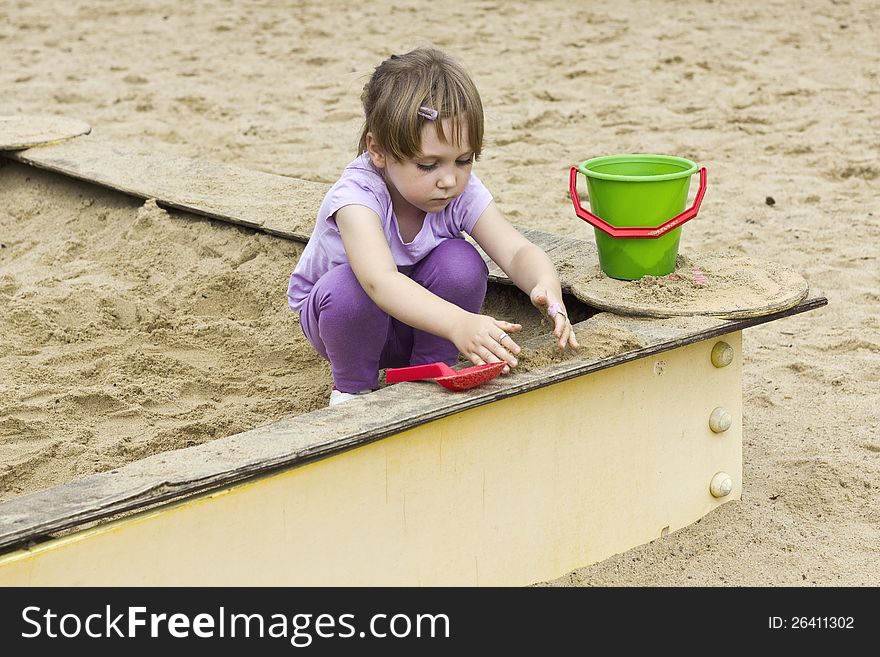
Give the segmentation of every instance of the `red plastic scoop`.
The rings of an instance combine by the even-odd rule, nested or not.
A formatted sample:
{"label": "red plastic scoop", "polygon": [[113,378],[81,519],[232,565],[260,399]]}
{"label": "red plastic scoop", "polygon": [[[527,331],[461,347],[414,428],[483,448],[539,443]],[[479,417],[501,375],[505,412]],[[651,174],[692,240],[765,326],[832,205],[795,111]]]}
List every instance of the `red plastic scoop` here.
{"label": "red plastic scoop", "polygon": [[393,383],[422,380],[431,378],[448,390],[459,391],[469,389],[487,382],[502,372],[505,362],[491,363],[455,370],[444,363],[437,363],[398,368],[386,368],[386,383]]}

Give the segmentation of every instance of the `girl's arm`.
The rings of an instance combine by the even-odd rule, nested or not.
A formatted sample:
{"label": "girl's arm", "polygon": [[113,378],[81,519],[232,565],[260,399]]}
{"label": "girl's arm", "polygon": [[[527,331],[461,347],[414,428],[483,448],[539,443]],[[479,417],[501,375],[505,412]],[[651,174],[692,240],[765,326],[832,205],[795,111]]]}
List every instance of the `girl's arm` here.
{"label": "girl's arm", "polygon": [[[398,271],[383,233],[380,219],[374,211],[362,205],[347,205],[336,212],[336,221],[350,265],[362,288],[381,309],[405,324],[450,340],[464,356],[476,364],[503,361],[507,364],[503,371],[507,372],[518,363],[513,354],[498,341],[499,335],[521,331],[521,326],[482,315],[471,313],[435,295]],[[515,354],[520,350],[511,339],[504,339]]]}
{"label": "girl's arm", "polygon": [[[493,201],[489,205],[477,221],[471,235],[496,264],[503,270],[519,289],[528,294],[533,305],[544,313],[552,316],[554,331],[560,350],[570,346],[574,349],[580,348],[567,316],[558,275],[554,266],[544,251],[529,241],[508,222]],[[562,312],[555,312],[560,307]]]}

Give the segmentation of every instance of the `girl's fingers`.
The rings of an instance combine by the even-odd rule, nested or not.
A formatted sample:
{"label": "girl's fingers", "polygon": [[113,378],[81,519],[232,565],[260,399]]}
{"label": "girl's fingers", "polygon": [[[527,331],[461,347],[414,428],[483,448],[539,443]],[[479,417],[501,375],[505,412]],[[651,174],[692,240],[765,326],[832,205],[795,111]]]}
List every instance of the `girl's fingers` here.
{"label": "girl's fingers", "polygon": [[[490,333],[490,347],[493,352],[512,366],[516,366],[516,359],[509,352],[516,354],[520,352],[521,348],[508,333],[516,333],[522,330],[522,325],[508,322],[501,320],[496,320],[498,334]],[[497,344],[501,347],[500,353],[495,347]]]}
{"label": "girl's fingers", "polygon": [[554,319],[555,323],[554,334],[558,339],[558,346],[564,350],[566,346],[570,346],[576,350],[581,347],[578,343],[572,326],[568,320],[563,314],[559,313]]}
{"label": "girl's fingers", "polygon": [[570,347],[575,350],[579,350],[580,348],[575,332],[571,326],[569,327],[569,334],[567,340]]}
{"label": "girl's fingers", "polygon": [[554,324],[554,334],[564,346],[563,340],[565,337],[566,330],[569,325],[567,319],[563,314],[559,313],[553,318]]}
{"label": "girl's fingers", "polygon": [[490,363],[505,362],[502,373],[509,373],[510,369],[518,364],[515,354],[519,353],[521,349],[509,333],[516,333],[522,330],[522,325],[501,320],[494,320],[494,327],[490,327],[476,336],[470,351],[464,355],[477,366]]}
{"label": "girl's fingers", "polygon": [[515,356],[511,352],[517,353],[520,348],[510,336],[501,328],[497,328],[498,335],[489,335],[487,340],[484,344],[481,356],[486,362],[497,362],[502,361],[506,363],[505,371],[509,371],[509,367],[515,367],[518,362]]}
{"label": "girl's fingers", "polygon": [[495,340],[490,350],[495,359],[490,362],[504,361],[509,367],[515,367],[518,362],[516,358],[508,349],[505,344],[512,349],[515,347],[518,351],[518,345],[515,344],[510,337],[505,335],[503,339],[504,344]]}
{"label": "girl's fingers", "polygon": [[554,333],[557,337],[561,337],[564,331],[568,324],[567,319],[562,313],[558,313],[553,319],[554,323]]}
{"label": "girl's fingers", "polygon": [[522,330],[522,325],[508,322],[501,320],[496,320],[496,325],[504,331],[509,333],[513,333],[518,332]]}
{"label": "girl's fingers", "polygon": [[[517,343],[506,331],[501,331],[503,332],[492,341],[502,348],[502,353],[498,355],[504,359],[508,354],[507,351],[517,355],[521,350],[520,346]],[[492,349],[497,354],[498,354],[498,350]]]}
{"label": "girl's fingers", "polygon": [[[506,374],[510,372],[510,364],[504,359],[499,357],[488,349],[484,349],[482,355],[477,353],[472,353],[468,358],[476,365],[482,365],[490,363],[505,362],[505,365],[501,372]],[[514,360],[514,366],[516,363],[515,358]]]}

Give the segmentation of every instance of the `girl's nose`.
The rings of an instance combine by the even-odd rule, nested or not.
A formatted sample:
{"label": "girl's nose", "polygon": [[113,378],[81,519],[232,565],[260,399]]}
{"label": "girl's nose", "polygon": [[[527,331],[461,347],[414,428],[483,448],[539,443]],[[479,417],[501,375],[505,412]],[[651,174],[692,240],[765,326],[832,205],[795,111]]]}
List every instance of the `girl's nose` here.
{"label": "girl's nose", "polygon": [[451,172],[447,172],[440,175],[437,181],[438,188],[445,189],[451,188],[455,186],[455,176]]}

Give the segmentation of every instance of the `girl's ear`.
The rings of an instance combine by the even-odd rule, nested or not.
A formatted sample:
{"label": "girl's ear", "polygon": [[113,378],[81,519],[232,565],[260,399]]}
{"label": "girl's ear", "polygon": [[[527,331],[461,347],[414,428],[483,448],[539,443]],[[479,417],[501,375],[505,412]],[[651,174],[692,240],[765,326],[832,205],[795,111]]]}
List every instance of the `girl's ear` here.
{"label": "girl's ear", "polygon": [[366,149],[372,163],[376,167],[381,169],[385,168],[386,160],[386,154],[383,147],[376,140],[371,132],[368,132],[366,136]]}

